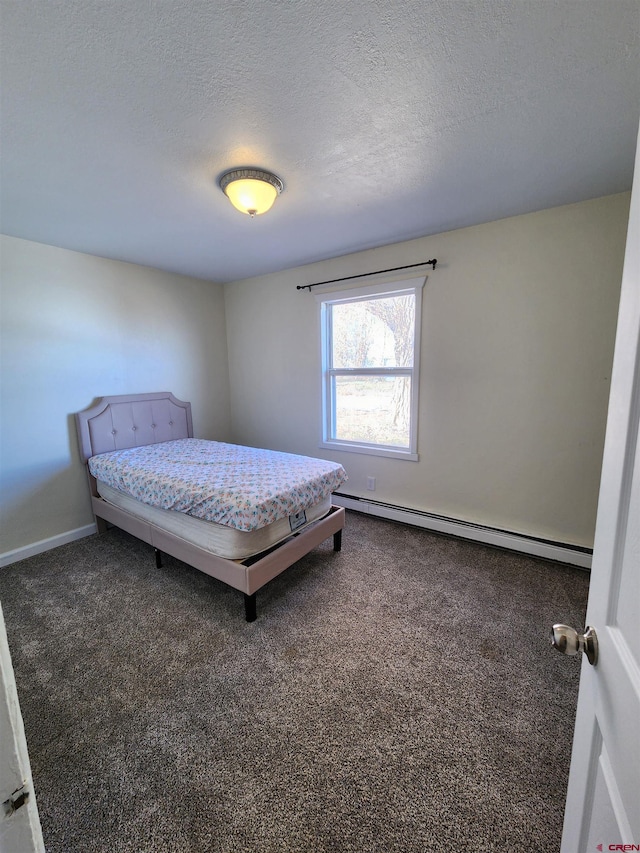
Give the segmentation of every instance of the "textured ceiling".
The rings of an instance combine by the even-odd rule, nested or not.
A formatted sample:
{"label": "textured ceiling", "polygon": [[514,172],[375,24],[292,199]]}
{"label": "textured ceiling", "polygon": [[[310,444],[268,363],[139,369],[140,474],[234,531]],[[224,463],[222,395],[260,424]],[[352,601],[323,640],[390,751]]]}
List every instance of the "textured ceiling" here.
{"label": "textured ceiling", "polygon": [[[640,110],[639,0],[288,0],[1,0],[1,229],[4,234],[219,281],[230,281],[368,248],[629,189]],[[270,213],[252,220],[236,211],[220,191],[216,179],[227,169],[243,166],[269,168],[282,178],[286,187]]]}

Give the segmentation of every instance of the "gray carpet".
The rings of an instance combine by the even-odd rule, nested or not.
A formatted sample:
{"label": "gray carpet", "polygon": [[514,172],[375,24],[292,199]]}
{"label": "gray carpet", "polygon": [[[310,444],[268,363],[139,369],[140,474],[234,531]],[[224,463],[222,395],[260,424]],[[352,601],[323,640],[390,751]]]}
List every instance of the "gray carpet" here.
{"label": "gray carpet", "polygon": [[333,553],[331,539],[258,593],[258,621],[246,624],[241,594],[170,558],[157,570],[151,548],[114,529],[0,570],[0,590],[29,747],[47,853],[113,853],[157,851],[187,853],[396,853],[512,851],[550,853],[559,849],[580,663],[553,652],[547,638],[553,621],[583,625],[589,575],[580,571],[348,512],[342,553]]}

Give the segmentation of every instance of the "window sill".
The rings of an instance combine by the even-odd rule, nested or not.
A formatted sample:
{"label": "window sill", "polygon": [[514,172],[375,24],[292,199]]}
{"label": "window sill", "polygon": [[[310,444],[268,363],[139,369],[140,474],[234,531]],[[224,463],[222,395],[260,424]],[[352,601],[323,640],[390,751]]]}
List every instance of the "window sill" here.
{"label": "window sill", "polygon": [[321,441],[319,447],[324,449],[393,458],[408,461],[419,461],[419,455],[408,450],[380,447],[340,441]]}

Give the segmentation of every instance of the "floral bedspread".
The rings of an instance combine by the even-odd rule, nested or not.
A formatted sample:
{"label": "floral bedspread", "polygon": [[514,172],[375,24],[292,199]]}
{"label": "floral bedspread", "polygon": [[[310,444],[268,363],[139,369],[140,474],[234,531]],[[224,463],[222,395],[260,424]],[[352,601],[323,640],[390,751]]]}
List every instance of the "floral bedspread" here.
{"label": "floral bedspread", "polygon": [[97,479],[149,505],[183,513],[244,531],[259,529],[277,520],[300,512],[320,501],[346,481],[347,477],[344,467],[334,462],[303,456],[218,442],[186,438],[101,454],[90,458],[88,463],[91,474]]}

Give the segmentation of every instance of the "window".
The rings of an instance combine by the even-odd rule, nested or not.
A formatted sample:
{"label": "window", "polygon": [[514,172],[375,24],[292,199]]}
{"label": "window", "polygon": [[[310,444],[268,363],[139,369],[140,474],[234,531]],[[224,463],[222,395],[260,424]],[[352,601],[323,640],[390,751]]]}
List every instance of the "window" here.
{"label": "window", "polygon": [[320,304],[322,347],[322,447],[417,460],[417,409],[421,296],[424,278],[316,296]]}

